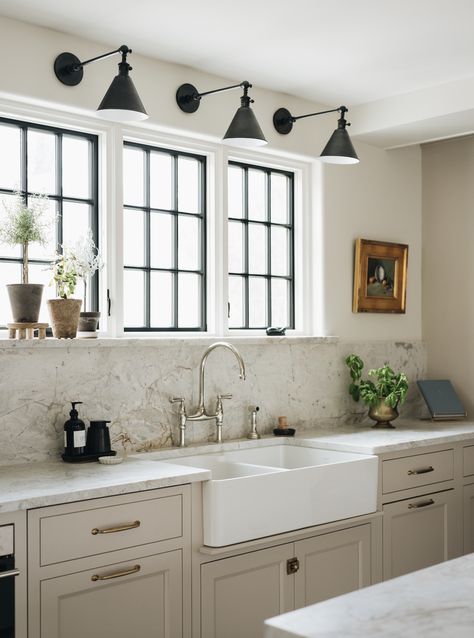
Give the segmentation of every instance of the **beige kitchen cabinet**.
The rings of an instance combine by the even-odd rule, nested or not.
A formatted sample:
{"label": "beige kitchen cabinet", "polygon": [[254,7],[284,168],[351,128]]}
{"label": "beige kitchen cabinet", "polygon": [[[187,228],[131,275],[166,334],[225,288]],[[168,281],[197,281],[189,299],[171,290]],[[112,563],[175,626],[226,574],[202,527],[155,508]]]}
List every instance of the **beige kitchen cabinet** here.
{"label": "beige kitchen cabinet", "polygon": [[294,577],[287,574],[287,564],[294,556],[294,543],[289,543],[284,545],[256,551],[207,563],[201,566],[201,638],[259,638],[263,636],[263,623],[265,619],[292,610],[294,606]]}
{"label": "beige kitchen cabinet", "polygon": [[299,561],[299,569],[295,576],[295,608],[299,608],[359,589],[371,584],[371,538],[370,523],[295,542],[295,555]]}
{"label": "beige kitchen cabinet", "polygon": [[28,516],[29,572],[29,638],[172,638],[189,638],[191,629],[190,576],[190,486],[179,486],[29,510]]}
{"label": "beige kitchen cabinet", "polygon": [[384,580],[415,571],[457,556],[461,553],[460,540],[460,513],[456,490],[451,490],[409,498],[383,505],[383,574]]}
{"label": "beige kitchen cabinet", "polygon": [[371,581],[370,524],[365,524],[290,543],[219,560],[201,565],[201,638],[260,638],[263,634],[263,621],[270,617],[369,585]]}
{"label": "beige kitchen cabinet", "polygon": [[466,554],[474,552],[474,484],[473,484],[463,486],[463,501],[464,523],[464,553]]}
{"label": "beige kitchen cabinet", "polygon": [[182,557],[179,549],[171,552],[96,568],[42,581],[40,610],[41,638],[104,638],[181,638],[183,634],[182,621]]}

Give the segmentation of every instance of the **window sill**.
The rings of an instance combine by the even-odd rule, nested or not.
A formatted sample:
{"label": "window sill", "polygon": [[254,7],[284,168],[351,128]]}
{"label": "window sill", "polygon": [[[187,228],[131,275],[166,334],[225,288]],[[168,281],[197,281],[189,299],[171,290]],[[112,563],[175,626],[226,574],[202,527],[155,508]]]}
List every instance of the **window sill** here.
{"label": "window sill", "polygon": [[59,348],[74,349],[102,347],[103,348],[137,346],[141,347],[174,346],[191,342],[205,347],[217,341],[225,341],[236,344],[261,346],[259,345],[290,345],[302,343],[320,344],[337,343],[340,338],[333,336],[324,337],[312,336],[287,336],[279,337],[257,336],[181,336],[172,337],[168,336],[122,337],[113,338],[107,337],[99,337],[95,339],[80,338],[72,339],[63,339],[47,338],[43,340],[14,340],[0,334],[0,350]]}

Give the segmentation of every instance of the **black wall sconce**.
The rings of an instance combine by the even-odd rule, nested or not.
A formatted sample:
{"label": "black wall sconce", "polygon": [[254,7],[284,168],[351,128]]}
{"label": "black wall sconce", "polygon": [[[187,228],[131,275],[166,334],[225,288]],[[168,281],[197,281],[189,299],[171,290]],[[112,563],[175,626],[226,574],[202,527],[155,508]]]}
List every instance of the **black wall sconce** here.
{"label": "black wall sconce", "polygon": [[320,156],[321,160],[327,163],[342,164],[351,164],[358,163],[359,159],[346,129],[351,124],[346,121],[345,116],[348,110],[344,105],[337,108],[295,117],[285,108],[280,108],[274,113],[273,122],[275,129],[281,134],[285,135],[291,132],[294,122],[300,119],[335,112],[340,112],[340,117],[338,120],[338,128],[334,131]]}
{"label": "black wall sconce", "polygon": [[241,87],[243,91],[241,98],[241,105],[237,110],[223,138],[224,143],[234,146],[248,148],[262,146],[268,143],[266,140],[253,111],[249,105],[255,101],[248,96],[248,91],[252,86],[249,82],[245,81],[242,83],[201,93],[192,84],[186,83],[181,85],[176,92],[176,100],[179,107],[184,113],[193,113],[197,111],[200,105],[201,98],[208,95]]}
{"label": "black wall sconce", "polygon": [[102,118],[120,122],[140,121],[149,118],[147,113],[129,74],[132,68],[127,61],[127,57],[132,51],[128,46],[123,45],[116,50],[81,62],[73,53],[64,52],[57,56],[54,63],[54,71],[59,81],[68,86],[76,86],[83,80],[83,67],[88,64],[120,53],[123,57],[119,65],[119,72],[112,82],[97,110],[97,115]]}

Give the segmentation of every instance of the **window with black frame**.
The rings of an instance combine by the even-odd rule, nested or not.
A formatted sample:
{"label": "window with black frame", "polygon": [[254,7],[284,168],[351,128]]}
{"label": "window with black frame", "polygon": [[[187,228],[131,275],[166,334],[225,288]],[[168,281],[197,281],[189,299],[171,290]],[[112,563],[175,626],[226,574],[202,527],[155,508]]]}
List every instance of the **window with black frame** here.
{"label": "window with black frame", "polygon": [[[98,245],[98,143],[96,135],[8,119],[0,118],[0,223],[6,214],[6,208],[16,192],[20,192],[28,205],[28,197],[34,194],[43,194],[48,196],[47,209],[51,229],[47,245],[31,244],[28,251],[29,281],[46,285],[44,299],[55,297],[55,288],[49,286],[51,279],[50,263],[63,244],[74,243],[91,229],[94,242]],[[21,271],[22,257],[21,246],[10,246],[0,243],[0,326],[4,326],[11,319],[5,284],[21,282]],[[98,278],[95,274],[88,291],[88,310],[98,310]],[[46,305],[44,301],[39,321],[48,321]],[[74,297],[82,298],[83,290],[80,282]]]}
{"label": "window with black frame", "polygon": [[228,257],[229,279],[229,329],[264,329],[270,326],[293,328],[295,324],[294,309],[294,173],[237,162],[230,162],[228,168]]}
{"label": "window with black frame", "polygon": [[126,331],[206,331],[206,157],[198,155],[129,142],[124,143],[123,181],[124,185],[123,247],[124,253],[124,326]]}

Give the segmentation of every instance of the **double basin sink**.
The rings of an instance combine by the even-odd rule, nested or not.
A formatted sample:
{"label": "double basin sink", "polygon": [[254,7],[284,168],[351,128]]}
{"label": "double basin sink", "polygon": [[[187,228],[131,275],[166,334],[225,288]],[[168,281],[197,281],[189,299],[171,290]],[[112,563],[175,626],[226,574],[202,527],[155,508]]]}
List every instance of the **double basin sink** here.
{"label": "double basin sink", "polygon": [[205,545],[218,547],[370,513],[376,510],[378,463],[377,457],[287,444],[281,444],[169,459],[165,462],[211,470],[211,479],[203,483],[203,528]]}

